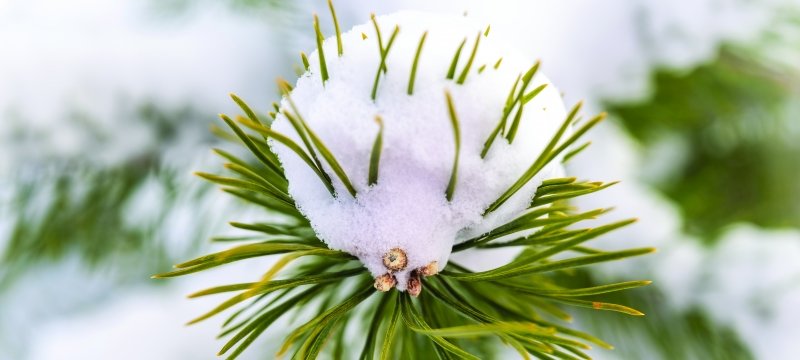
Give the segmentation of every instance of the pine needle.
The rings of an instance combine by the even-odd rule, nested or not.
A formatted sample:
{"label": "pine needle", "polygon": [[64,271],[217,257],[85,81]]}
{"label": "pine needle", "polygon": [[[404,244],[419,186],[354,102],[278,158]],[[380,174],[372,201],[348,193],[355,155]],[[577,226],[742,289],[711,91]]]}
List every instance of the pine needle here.
{"label": "pine needle", "polygon": [[376,116],[375,119],[376,122],[379,126],[379,130],[374,141],[370,157],[370,160],[368,176],[368,185],[372,186],[376,184],[378,180],[379,165],[381,152],[382,152],[383,136],[383,122],[380,116]]}
{"label": "pine needle", "polygon": [[300,120],[303,127],[309,136],[312,142],[322,156],[338,177],[352,197],[356,197],[357,193],[346,173],[330,150],[317,135],[308,125],[304,120]]}
{"label": "pine needle", "polygon": [[498,208],[503,204],[537,174],[553,158],[559,154],[555,148],[566,130],[571,124],[581,107],[582,103],[578,103],[569,114],[553,138],[540,155],[527,171],[507,190],[494,202],[484,211],[484,216],[492,212]]}
{"label": "pine needle", "polygon": [[318,16],[314,13],[313,20],[313,25],[315,33],[317,47],[318,51],[318,55],[320,66],[321,77],[323,85],[329,78],[326,61],[323,47],[323,43],[324,37],[320,29],[319,21]]}
{"label": "pine needle", "polygon": [[306,54],[305,53],[301,51],[300,54],[302,63],[304,67],[305,71],[309,71],[310,65],[309,61]]}
{"label": "pine needle", "polygon": [[260,133],[277,141],[286,146],[296,154],[315,172],[332,195],[335,193],[329,178],[305,152],[302,148],[289,138],[279,133],[255,123],[244,121],[242,123],[246,126]]}
{"label": "pine needle", "polygon": [[467,62],[458,79],[457,80],[457,84],[461,85],[465,82],[468,75],[477,53],[478,47],[480,43],[481,36],[480,31],[476,37],[475,42],[470,55]]}
{"label": "pine needle", "polygon": [[495,63],[493,66],[494,69],[498,69],[500,66],[502,62],[503,58],[501,56]]}
{"label": "pine needle", "polygon": [[426,39],[428,33],[426,30],[423,34],[418,45],[414,58],[412,65],[407,91],[408,95],[412,95],[418,66],[419,61],[422,49]]}
{"label": "pine needle", "polygon": [[[542,85],[535,89],[528,95],[524,95],[524,93],[527,88],[540,67],[540,62],[537,61],[522,78],[522,85],[520,90],[510,107],[509,112],[518,104],[516,114],[508,132],[506,136],[509,144],[513,142],[521,119],[525,104],[526,104],[525,98],[529,96],[528,101],[534,97],[545,88],[546,84]],[[504,118],[509,115],[504,114]]]}
{"label": "pine needle", "polygon": [[338,55],[341,56],[343,55],[343,47],[340,28],[335,9],[332,0],[328,0],[328,6],[331,14],[335,29],[336,35]]}
{"label": "pine needle", "polygon": [[516,79],[507,97],[502,116],[499,122],[490,134],[485,142],[481,152],[481,158],[485,158],[498,134],[503,134],[505,130],[507,118],[511,111],[513,105],[516,92],[517,92],[517,88],[522,78],[522,73]]}
{"label": "pine needle", "polygon": [[465,38],[460,44],[457,49],[452,60],[446,76],[447,79],[451,80],[454,78],[459,58],[464,46],[465,46],[467,39]]}
{"label": "pine needle", "polygon": [[448,113],[450,118],[454,136],[455,144],[455,154],[450,179],[446,191],[446,198],[448,201],[452,201],[453,195],[456,187],[460,150],[460,126],[451,95],[447,90],[445,94],[448,109]]}

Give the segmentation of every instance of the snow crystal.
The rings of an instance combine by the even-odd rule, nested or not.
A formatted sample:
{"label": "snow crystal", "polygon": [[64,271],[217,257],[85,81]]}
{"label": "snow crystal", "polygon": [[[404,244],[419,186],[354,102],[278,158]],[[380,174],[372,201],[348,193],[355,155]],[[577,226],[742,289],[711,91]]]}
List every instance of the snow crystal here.
{"label": "snow crystal", "polygon": [[[528,91],[544,83],[549,86],[526,106],[515,141],[511,145],[501,138],[496,139],[485,160],[480,157],[483,144],[500,119],[507,96],[516,78],[534,64],[492,37],[482,35],[487,25],[474,23],[462,17],[442,16],[423,13],[403,12],[377,18],[385,44],[396,24],[400,30],[387,58],[388,73],[381,78],[376,101],[369,96],[380,59],[375,30],[371,23],[361,25],[342,35],[344,54],[338,58],[335,38],[328,38],[323,45],[330,79],[322,86],[317,52],[309,54],[311,68],[297,82],[291,96],[304,119],[338,159],[359,194],[354,199],[323,160],[325,171],[332,176],[338,197],[332,197],[312,170],[286,147],[276,142],[271,144],[283,164],[290,183],[289,191],[320,237],[331,247],[356,255],[376,277],[387,272],[380,257],[391,248],[399,247],[407,252],[409,263],[406,270],[396,273],[399,289],[404,289],[408,272],[437,260],[442,268],[446,264],[452,244],[484,232],[513,218],[526,208],[537,187],[543,179],[561,176],[560,165],[552,163],[497,211],[484,218],[482,212],[519,178],[544,148],[567,114],[559,93],[544,75],[538,74],[529,86]],[[451,93],[460,124],[461,146],[457,185],[451,202],[446,201],[445,192],[452,169],[455,146],[452,127],[446,107],[445,90]],[[467,80],[462,86],[445,77],[459,43],[467,38],[455,77],[464,69],[477,35],[481,41]],[[377,132],[376,115],[381,116],[385,125],[378,183],[368,186],[369,155]],[[412,61],[421,37],[426,30],[428,35],[421,54],[413,96],[406,93]],[[301,143],[300,138],[284,116],[280,114],[272,128]],[[492,67],[501,56],[503,60],[498,70]],[[486,68],[480,75],[476,69],[485,64]],[[281,106],[291,109],[285,98]]]}

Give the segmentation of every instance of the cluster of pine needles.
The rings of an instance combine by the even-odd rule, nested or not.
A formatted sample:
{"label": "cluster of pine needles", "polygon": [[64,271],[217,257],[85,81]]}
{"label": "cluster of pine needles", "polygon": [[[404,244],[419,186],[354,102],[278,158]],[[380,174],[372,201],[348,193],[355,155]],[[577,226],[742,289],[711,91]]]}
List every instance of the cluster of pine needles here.
{"label": "cluster of pine needles", "polygon": [[[574,178],[547,179],[539,186],[527,210],[513,220],[479,236],[454,245],[452,251],[480,251],[487,248],[514,247],[521,250],[512,262],[489,271],[471,271],[468,266],[450,261],[440,274],[423,278],[426,289],[415,298],[407,292],[375,290],[371,273],[353,255],[328,248],[316,235],[288,192],[288,180],[267,139],[286,145],[311,168],[334,196],[334,175],[354,198],[358,194],[333,154],[305,122],[289,96],[290,86],[282,81],[278,83],[291,109],[280,108],[276,103],[268,119],[263,120],[244,101],[232,94],[245,116],[220,116],[230,129],[213,128],[218,135],[247,148],[253,157],[247,160],[219,148],[214,151],[229,162],[224,165],[231,174],[225,176],[202,173],[198,175],[222,186],[225,192],[265,209],[270,215],[268,223],[230,223],[237,228],[252,231],[255,236],[214,238],[218,241],[241,243],[231,248],[176,265],[173,271],[154,276],[163,279],[189,274],[248,259],[280,256],[259,281],[218,286],[190,294],[190,298],[219,294],[234,294],[215,308],[190,322],[196,323],[238,306],[224,322],[220,337],[229,339],[218,353],[234,360],[278,321],[303,324],[292,328],[277,352],[279,356],[291,354],[291,359],[313,359],[324,353],[333,359],[412,358],[468,359],[493,358],[503,344],[519,353],[522,358],[559,359],[589,359],[585,351],[593,346],[611,349],[610,345],[596,337],[566,326],[571,317],[562,305],[642,315],[637,309],[602,301],[601,295],[647,285],[650,281],[631,281],[581,288],[569,288],[559,285],[555,275],[589,265],[651,253],[653,248],[605,251],[585,246],[588,241],[636,221],[631,219],[591,228],[579,226],[582,221],[597,218],[610,209],[579,212],[566,204],[570,199],[600,191],[614,183],[579,181]],[[497,209],[551,162],[568,160],[589,145],[572,146],[582,135],[601,120],[603,115],[590,119],[568,135],[580,109],[580,103],[574,107],[548,145],[525,173],[486,210],[486,215]],[[500,133],[513,142],[514,123],[525,103],[542,89],[525,94],[525,88],[538,67],[538,63],[516,81],[497,131],[489,135],[483,155]],[[451,180],[443,194],[449,200],[454,196],[458,163],[458,119],[451,97],[446,97],[457,144]],[[277,112],[286,116],[300,136],[302,145],[270,128]],[[378,182],[382,126],[370,157],[369,185]],[[388,52],[389,45],[379,44],[382,60]],[[334,172],[329,175],[321,165],[323,159]],[[331,8],[339,40],[339,27],[331,4]],[[319,24],[315,16],[315,32],[320,40]],[[409,95],[413,90],[413,74],[409,82]],[[323,65],[323,82],[329,77]],[[337,48],[341,56],[342,47],[340,39]],[[354,338],[349,333],[364,334]]]}

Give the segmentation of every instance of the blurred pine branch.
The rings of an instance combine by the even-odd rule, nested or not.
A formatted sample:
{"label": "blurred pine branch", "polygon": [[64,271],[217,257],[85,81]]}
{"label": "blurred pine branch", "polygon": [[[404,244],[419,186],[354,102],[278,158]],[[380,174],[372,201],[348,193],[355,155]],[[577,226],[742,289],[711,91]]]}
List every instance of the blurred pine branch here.
{"label": "blurred pine branch", "polygon": [[[14,211],[9,234],[0,259],[0,286],[10,284],[19,273],[47,262],[56,262],[68,255],[77,254],[88,267],[108,266],[129,271],[128,266],[135,267],[127,276],[141,276],[152,269],[172,262],[176,246],[166,244],[162,236],[169,212],[182,201],[200,198],[212,188],[208,186],[185,187],[185,170],[165,163],[162,153],[186,141],[187,133],[179,129],[194,121],[195,114],[187,108],[164,110],[152,104],[141,104],[133,119],[148,129],[155,138],[157,146],[138,149],[120,162],[97,161],[95,154],[81,154],[70,156],[43,151],[41,157],[21,164],[17,176],[6,180],[13,186],[8,207]],[[104,133],[91,129],[93,122],[87,121],[77,125],[87,127],[87,133],[93,134],[98,144],[109,145]],[[187,239],[194,239],[205,234],[206,228],[196,227],[188,230]],[[196,248],[201,243],[186,241],[179,246],[185,251]],[[158,196],[157,203],[142,203],[152,195]]]}
{"label": "blurred pine branch", "polygon": [[[800,114],[800,75],[784,68],[773,66],[759,58],[758,54],[732,47],[722,47],[714,61],[686,73],[677,73],[665,70],[656,72],[654,76],[655,93],[647,101],[639,103],[612,103],[608,105],[609,111],[616,115],[633,136],[649,149],[650,156],[645,158],[645,163],[669,162],[675,159],[675,166],[660,178],[652,179],[654,185],[679,205],[690,233],[713,239],[725,225],[737,222],[750,222],[767,227],[800,227],[800,182],[796,180],[800,172],[800,143],[796,117]],[[665,142],[674,142],[663,151],[656,149]]]}
{"label": "blurred pine branch", "polygon": [[[577,313],[577,323],[587,327],[615,344],[615,353],[624,359],[715,359],[748,360],[754,358],[745,342],[732,330],[725,325],[714,321],[700,309],[690,307],[678,310],[670,299],[669,289],[660,288],[657,284],[646,291],[631,291],[609,294],[609,301],[620,303],[633,304],[648,315],[644,320],[635,322],[625,321],[605,313]],[[578,271],[570,274],[562,274],[559,281],[572,286],[591,286],[599,281],[588,271]]]}

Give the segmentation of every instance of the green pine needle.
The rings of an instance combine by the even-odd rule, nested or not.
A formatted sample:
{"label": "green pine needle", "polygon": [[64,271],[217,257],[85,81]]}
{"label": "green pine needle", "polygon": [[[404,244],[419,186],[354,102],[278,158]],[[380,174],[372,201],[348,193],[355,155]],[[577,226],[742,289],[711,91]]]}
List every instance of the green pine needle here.
{"label": "green pine needle", "polygon": [[445,95],[447,103],[448,113],[450,118],[454,136],[455,146],[455,154],[450,179],[446,191],[446,199],[451,202],[453,197],[457,180],[458,169],[460,153],[460,126],[451,95],[446,90]]}
{"label": "green pine needle", "polygon": [[[375,14],[371,12],[370,19],[376,32],[376,37],[380,56],[383,57],[384,48],[382,34],[378,23],[377,22]],[[382,64],[381,68],[382,72],[387,70],[384,68],[385,64]],[[362,33],[362,38],[366,40],[366,34]]]}
{"label": "green pine needle", "polygon": [[467,39],[465,38],[460,44],[457,49],[452,60],[446,76],[447,79],[451,80],[454,78],[459,58],[464,46],[465,46]]}
{"label": "green pine needle", "polygon": [[230,93],[229,95],[234,102],[240,107],[251,121],[258,123],[262,123],[258,117],[252,109],[241,99],[234,93]]}
{"label": "green pine needle", "polygon": [[500,207],[503,204],[529,181],[543,168],[552,160],[559,155],[562,150],[570,145],[592,127],[604,118],[604,114],[599,115],[586,124],[578,130],[567,140],[560,146],[556,147],[561,139],[566,130],[570,127],[583,103],[578,103],[570,112],[560,128],[547,146],[529,169],[507,190],[494,202],[490,205],[484,213],[484,215],[488,214]]}
{"label": "green pine needle", "polygon": [[247,166],[234,163],[225,163],[224,167],[262,186],[266,191],[282,201],[286,202],[287,205],[293,205],[293,201],[288,195],[287,190],[288,184],[285,182],[278,179],[272,179],[268,178],[263,174]]}
{"label": "green pine needle", "polygon": [[481,158],[485,158],[493,143],[498,134],[504,134],[508,115],[510,114],[514,101],[518,86],[522,78],[522,73],[516,79],[507,97],[506,103],[503,110],[503,114],[499,122],[490,134],[485,142],[481,152]]}
{"label": "green pine needle", "polygon": [[[385,313],[390,302],[397,296],[397,292],[392,292],[391,294],[387,294],[381,297],[375,309],[373,317],[366,335],[365,343],[360,356],[359,357],[360,360],[368,360],[374,357],[375,350],[378,334],[382,323],[385,317]],[[389,331],[393,331],[394,326],[389,325]],[[391,343],[391,340],[386,342]]]}
{"label": "green pine needle", "polygon": [[[392,350],[393,346],[394,336],[401,313],[400,304],[401,299],[398,293],[393,292],[391,296],[396,300],[392,313],[386,328],[386,332],[384,336],[384,343],[381,349],[379,360],[386,360],[391,359]],[[383,315],[381,316],[385,317],[387,316]]]}
{"label": "green pine needle", "polygon": [[478,47],[480,43],[481,35],[482,34],[478,33],[473,47],[471,53],[465,66],[457,80],[457,84],[463,84],[466,80],[477,53]]}
{"label": "green pine needle", "polygon": [[288,182],[283,176],[283,174],[268,167],[263,169],[245,162],[231,154],[221,149],[213,149],[213,151],[222,157],[232,162],[231,164],[227,164],[224,166],[242,175],[258,182],[265,182],[269,184],[269,186],[274,186],[282,192],[287,194]]}
{"label": "green pine needle", "polygon": [[[308,152],[315,165],[318,169],[323,170],[322,164],[313,145],[309,135],[304,125],[300,113],[292,113],[285,108],[282,112],[299,136],[307,152]],[[324,174],[328,180],[330,183],[330,179],[327,174]]]}
{"label": "green pine needle", "polygon": [[501,56],[495,63],[493,66],[494,69],[498,69],[500,66],[502,62],[503,58]]}
{"label": "green pine needle", "polygon": [[378,179],[380,156],[382,151],[383,137],[383,129],[384,127],[383,122],[380,116],[376,116],[375,121],[379,126],[379,130],[374,141],[370,157],[370,160],[368,176],[368,184],[371,186],[377,183]]}
{"label": "green pine needle", "polygon": [[230,127],[241,141],[262,163],[274,173],[285,180],[283,172],[275,157],[269,151],[265,151],[257,146],[255,141],[244,133],[227,115],[220,114],[220,118]]}
{"label": "green pine needle", "polygon": [[[380,47],[380,61],[378,70],[375,77],[371,93],[372,100],[375,100],[377,96],[377,90],[380,78],[382,73],[385,74],[388,70],[386,66],[386,58],[390,50],[399,31],[399,27],[396,25],[385,48]],[[380,32],[378,26],[374,18],[373,17],[373,22],[375,25],[376,31]],[[378,39],[381,38],[379,34]],[[379,48],[380,46],[380,40],[379,42]]]}
{"label": "green pine needle", "polygon": [[301,51],[300,54],[302,63],[304,67],[305,71],[309,71],[310,65],[309,61],[306,54],[305,53]]}
{"label": "green pine needle", "polygon": [[[592,184],[581,188],[579,184],[572,187],[562,187],[562,189],[566,188],[566,191],[560,191],[559,193],[551,194],[545,193],[541,194],[537,193],[531,202],[530,207],[542,206],[547,204],[593,193],[614,185],[619,182],[613,182],[605,184]],[[574,188],[576,190],[570,190]]]}
{"label": "green pine needle", "polygon": [[317,47],[318,51],[318,55],[320,66],[321,77],[323,84],[329,79],[329,76],[327,68],[323,46],[323,42],[324,38],[320,29],[319,21],[318,16],[314,13],[313,20],[313,25],[315,33]]}
{"label": "green pine needle", "polygon": [[196,172],[195,175],[199,176],[223,186],[243,188],[255,192],[261,192],[289,205],[294,206],[293,201],[285,195],[261,184],[251,181],[234,178],[224,177],[200,172]]}
{"label": "green pine needle", "polygon": [[596,295],[610,293],[630,289],[646,286],[652,283],[651,281],[628,281],[613,284],[603,285],[579,289],[535,289],[522,286],[510,286],[516,288],[519,292],[535,294],[542,296],[578,297]]}
{"label": "green pine needle", "polygon": [[342,316],[351,310],[360,303],[376,292],[372,286],[368,286],[354,293],[348,298],[336,306],[326,311],[299,327],[287,337],[286,341],[278,352],[277,357],[286,353],[292,345],[293,341],[302,335],[307,332],[324,326]]}
{"label": "green pine needle", "polygon": [[[516,135],[523,111],[525,105],[534,98],[542,91],[546,88],[547,84],[542,84],[533,90],[529,93],[523,96],[519,103],[515,117],[513,121],[506,137],[510,144],[512,143]],[[527,85],[527,84],[524,84],[522,92]]]}
{"label": "green pine needle", "polygon": [[569,161],[569,160],[573,158],[591,145],[591,141],[587,141],[587,142],[579,146],[573,150],[564,155],[562,162],[565,163]]}
{"label": "green pine needle", "polygon": [[418,45],[414,58],[412,65],[407,91],[408,95],[412,95],[419,61],[422,49],[426,39],[428,33],[426,30],[423,34]]}
{"label": "green pine needle", "polygon": [[315,172],[332,195],[334,194],[334,189],[331,184],[330,179],[305,152],[302,148],[289,138],[279,133],[255,123],[246,121],[242,121],[242,124],[256,131],[281,143],[286,146],[294,152]]}
{"label": "green pine needle", "polygon": [[[265,210],[290,217],[301,222],[306,223],[307,221],[295,206],[286,206],[281,202],[276,201],[268,197],[263,196],[256,192],[235,188],[224,188],[223,191],[249,203],[263,207]],[[215,237],[211,239],[227,239],[225,238]],[[217,241],[225,241],[223,240],[214,240]],[[240,239],[236,239],[237,242]]]}
{"label": "green pine needle", "polygon": [[558,185],[569,184],[574,182],[578,179],[574,177],[565,177],[563,178],[556,178],[544,180],[541,185],[542,187],[547,186]]}
{"label": "green pine needle", "polygon": [[329,149],[309,126],[306,122],[301,119],[300,121],[303,128],[310,138],[312,142],[322,156],[343,184],[352,197],[356,197],[357,193],[343,168]]}
{"label": "green pine needle", "polygon": [[613,311],[635,316],[644,316],[645,314],[635,309],[622,305],[602,302],[579,300],[569,298],[549,297],[554,301],[574,306],[588,308],[598,310],[604,310]]}
{"label": "green pine needle", "polygon": [[337,46],[338,56],[343,56],[343,47],[340,28],[338,20],[334,6],[332,0],[328,0],[328,6],[331,14],[335,29],[336,34]]}
{"label": "green pine needle", "polygon": [[534,98],[543,90],[546,88],[547,84],[542,84],[523,97],[522,101],[523,105],[526,104]]}
{"label": "green pine needle", "polygon": [[508,115],[513,107],[518,104],[516,114],[513,120],[506,136],[509,143],[512,143],[515,137],[523,113],[524,105],[545,88],[546,84],[541,85],[525,96],[524,93],[528,86],[540,67],[540,62],[537,61],[522,78],[522,85],[518,94],[510,106],[509,112],[503,115],[506,119]]}
{"label": "green pine needle", "polygon": [[304,145],[314,162],[316,166],[327,180],[326,181],[332,185],[331,180],[327,173],[325,173],[321,162],[317,156],[317,152],[313,149],[315,148],[309,138],[308,130],[304,125],[305,122],[298,108],[290,96],[290,88],[288,83],[282,79],[277,80],[280,89],[289,103],[294,113],[284,110],[281,111],[288,120],[300,137]]}
{"label": "green pine needle", "polygon": [[[402,318],[407,327],[413,330],[415,329],[430,330],[431,328],[424,320],[412,304],[409,296],[405,294],[400,296],[400,303]],[[480,360],[480,359],[466,352],[457,346],[446,340],[441,336],[425,334],[427,336],[437,345],[442,347],[445,350],[463,359]]]}

